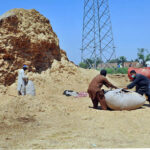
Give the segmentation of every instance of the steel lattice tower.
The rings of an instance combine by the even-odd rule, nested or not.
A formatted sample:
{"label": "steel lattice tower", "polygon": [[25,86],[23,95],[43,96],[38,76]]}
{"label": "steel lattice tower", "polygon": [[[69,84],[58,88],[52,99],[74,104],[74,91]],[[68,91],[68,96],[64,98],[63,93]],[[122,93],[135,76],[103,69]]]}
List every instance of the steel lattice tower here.
{"label": "steel lattice tower", "polygon": [[[112,30],[112,26],[111,22],[110,15],[108,0],[84,0],[84,9],[83,22],[82,41],[82,46],[81,50],[82,54],[81,59],[82,62],[87,59],[89,58],[90,59],[94,58],[96,60],[97,58],[102,60],[105,63],[114,58],[115,58],[115,51],[113,35]],[[95,68],[96,66],[96,61],[95,63]]]}

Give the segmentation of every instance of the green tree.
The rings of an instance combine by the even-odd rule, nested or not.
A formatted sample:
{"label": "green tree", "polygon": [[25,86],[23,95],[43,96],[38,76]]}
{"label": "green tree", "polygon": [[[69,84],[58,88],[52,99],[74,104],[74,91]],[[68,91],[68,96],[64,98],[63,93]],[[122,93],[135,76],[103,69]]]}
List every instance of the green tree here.
{"label": "green tree", "polygon": [[147,50],[144,48],[138,48],[138,54],[137,52],[138,58],[138,59],[141,63],[143,66],[144,67],[146,67],[146,62],[150,60],[150,55],[148,51],[149,50]]}
{"label": "green tree", "polygon": [[[96,66],[97,68],[99,64],[103,63],[103,62],[100,58],[96,58]],[[95,63],[95,60],[94,61]]]}
{"label": "green tree", "polygon": [[122,56],[119,58],[119,60],[123,67],[124,67],[124,63],[128,61],[127,60],[126,57]]}
{"label": "green tree", "polygon": [[139,62],[139,59],[137,58],[133,61],[138,62]]}
{"label": "green tree", "polygon": [[118,63],[119,59],[117,58],[115,59],[111,59],[113,60],[108,61],[108,63]]}
{"label": "green tree", "polygon": [[83,63],[87,64],[88,68],[92,68],[94,63],[94,60],[92,59],[87,59],[83,61],[85,62]]}
{"label": "green tree", "polygon": [[82,62],[80,62],[79,65],[81,68],[87,69],[88,67],[88,65],[86,63]]}
{"label": "green tree", "polygon": [[93,66],[94,62],[93,60],[88,58],[89,59],[87,59],[82,62],[80,62],[79,66],[82,68],[86,68],[84,69],[91,68]]}
{"label": "green tree", "polygon": [[95,58],[89,59],[89,58],[85,60],[78,65],[82,68],[86,68],[84,69],[95,67],[95,63],[96,64],[96,68],[100,63],[104,62],[99,58]]}

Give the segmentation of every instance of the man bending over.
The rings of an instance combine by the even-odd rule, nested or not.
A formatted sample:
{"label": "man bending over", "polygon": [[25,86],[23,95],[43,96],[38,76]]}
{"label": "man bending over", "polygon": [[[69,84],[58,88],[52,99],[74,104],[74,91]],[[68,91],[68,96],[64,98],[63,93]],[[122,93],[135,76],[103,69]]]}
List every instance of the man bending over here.
{"label": "man bending over", "polygon": [[112,84],[108,81],[106,77],[107,73],[107,71],[105,70],[101,70],[100,74],[98,75],[93,79],[89,85],[88,90],[87,92],[89,93],[89,97],[91,98],[93,105],[94,108],[97,108],[98,107],[98,103],[102,104],[101,105],[102,110],[107,110],[107,105],[105,99],[104,92],[105,91],[101,89],[103,85],[104,85],[109,88],[118,88]]}

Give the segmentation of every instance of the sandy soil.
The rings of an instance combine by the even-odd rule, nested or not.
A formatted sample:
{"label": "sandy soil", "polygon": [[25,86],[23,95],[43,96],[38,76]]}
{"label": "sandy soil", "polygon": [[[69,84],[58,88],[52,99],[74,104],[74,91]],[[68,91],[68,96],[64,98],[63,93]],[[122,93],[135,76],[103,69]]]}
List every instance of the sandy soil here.
{"label": "sandy soil", "polygon": [[[16,91],[17,84],[16,83],[9,87],[5,87],[1,86],[0,101],[0,147],[8,149],[26,149],[33,148],[31,149],[62,148],[146,148],[150,147],[150,130],[149,128],[150,120],[149,116],[150,108],[147,102],[142,108],[131,111],[103,111],[100,109],[93,109],[91,101],[88,97],[82,98],[67,97],[61,94],[67,89],[78,91],[86,91],[89,83],[94,76],[100,72],[92,70],[86,70],[78,68],[71,63],[65,64],[65,61],[59,62],[55,61],[53,64],[52,69],[46,71],[41,74],[29,74],[30,79],[35,83],[37,96],[33,97],[29,96],[21,97],[17,96]],[[126,75],[109,75],[108,79],[113,83],[120,87],[126,86],[129,82]]]}

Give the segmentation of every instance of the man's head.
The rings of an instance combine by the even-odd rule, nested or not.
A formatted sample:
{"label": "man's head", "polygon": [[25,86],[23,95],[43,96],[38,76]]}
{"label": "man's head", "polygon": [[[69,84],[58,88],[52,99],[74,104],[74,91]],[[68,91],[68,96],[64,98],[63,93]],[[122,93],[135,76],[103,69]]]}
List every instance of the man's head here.
{"label": "man's head", "polygon": [[108,75],[107,74],[107,71],[103,69],[104,70],[101,70],[100,74],[104,76]]}
{"label": "man's head", "polygon": [[134,70],[130,71],[130,74],[132,78],[135,78],[136,74],[136,72],[137,71]]}
{"label": "man's head", "polygon": [[23,70],[27,70],[28,66],[27,65],[23,65]]}

